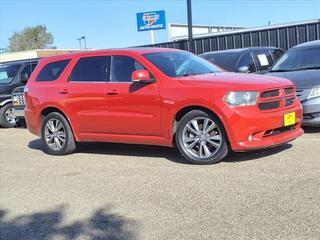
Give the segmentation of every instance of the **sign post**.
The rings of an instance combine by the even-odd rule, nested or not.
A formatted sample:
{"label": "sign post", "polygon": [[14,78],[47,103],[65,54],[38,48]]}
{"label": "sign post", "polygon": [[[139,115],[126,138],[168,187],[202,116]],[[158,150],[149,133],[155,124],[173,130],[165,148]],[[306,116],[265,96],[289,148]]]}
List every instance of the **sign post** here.
{"label": "sign post", "polygon": [[136,14],[137,20],[137,29],[139,32],[142,31],[150,31],[151,41],[152,45],[153,44],[155,43],[154,38],[154,30],[157,30],[166,29],[166,24],[165,11],[162,10],[160,11],[144,12]]}

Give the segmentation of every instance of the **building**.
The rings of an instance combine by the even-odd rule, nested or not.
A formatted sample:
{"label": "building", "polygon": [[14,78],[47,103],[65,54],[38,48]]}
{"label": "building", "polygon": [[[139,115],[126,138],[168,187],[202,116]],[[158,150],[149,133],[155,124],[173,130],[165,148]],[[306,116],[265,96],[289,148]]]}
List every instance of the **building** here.
{"label": "building", "polygon": [[0,63],[14,61],[20,60],[33,59],[51,56],[54,55],[70,53],[83,51],[87,51],[89,50],[79,49],[35,49],[37,50],[32,50],[16,52],[9,52],[1,53],[0,56]]}
{"label": "building", "polygon": [[[228,32],[219,32],[204,34],[199,36],[195,35],[193,42],[195,53],[200,54],[205,52],[222,50],[240,48],[258,46],[272,46],[281,48],[286,50],[298,44],[315,40],[320,40],[320,19],[315,19],[311,20],[281,24],[277,24],[258,27],[235,30]],[[167,42],[150,45],[145,45],[151,47],[156,47],[175,48],[185,50],[189,50],[189,43],[186,36],[185,38],[170,42]]]}
{"label": "building", "polygon": [[[224,32],[228,32],[236,30],[246,29],[246,27],[234,26],[228,26],[208,25],[193,25],[192,29],[194,37],[200,37],[203,35],[219,33]],[[183,24],[169,23],[168,26],[168,37],[169,41],[175,41],[188,38],[188,26],[187,24]]]}

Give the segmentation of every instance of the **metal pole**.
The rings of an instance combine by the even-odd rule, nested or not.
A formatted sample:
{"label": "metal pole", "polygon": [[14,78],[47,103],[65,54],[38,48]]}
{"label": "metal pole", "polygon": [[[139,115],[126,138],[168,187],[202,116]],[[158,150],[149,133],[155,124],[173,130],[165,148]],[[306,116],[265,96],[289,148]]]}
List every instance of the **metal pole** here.
{"label": "metal pole", "polygon": [[79,41],[79,49],[81,49],[81,38],[77,38],[75,39]]}
{"label": "metal pole", "polygon": [[187,10],[188,26],[188,31],[189,47],[189,51],[193,53],[194,53],[193,39],[192,26],[192,11],[191,0],[187,0]]}
{"label": "metal pole", "polygon": [[152,30],[150,31],[151,37],[151,43],[154,44],[155,43],[154,38],[154,30]]}
{"label": "metal pole", "polygon": [[86,37],[84,36],[80,37],[84,40],[84,49],[86,49]]}

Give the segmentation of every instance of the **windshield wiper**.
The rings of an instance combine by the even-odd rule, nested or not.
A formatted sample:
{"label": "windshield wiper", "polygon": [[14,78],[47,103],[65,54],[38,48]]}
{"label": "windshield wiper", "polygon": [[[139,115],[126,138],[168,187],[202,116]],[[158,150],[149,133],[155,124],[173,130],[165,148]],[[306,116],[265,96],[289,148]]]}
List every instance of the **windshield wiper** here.
{"label": "windshield wiper", "polygon": [[277,70],[271,70],[268,72],[285,72],[294,71],[296,70],[290,69],[279,69]]}
{"label": "windshield wiper", "polygon": [[320,69],[320,66],[315,66],[313,67],[305,67],[293,69],[293,71],[307,70]]}
{"label": "windshield wiper", "polygon": [[211,72],[206,72],[192,73],[188,73],[181,75],[177,76],[179,77],[183,76],[183,77],[195,75],[199,75],[212,73],[216,73],[216,71],[209,71]]}

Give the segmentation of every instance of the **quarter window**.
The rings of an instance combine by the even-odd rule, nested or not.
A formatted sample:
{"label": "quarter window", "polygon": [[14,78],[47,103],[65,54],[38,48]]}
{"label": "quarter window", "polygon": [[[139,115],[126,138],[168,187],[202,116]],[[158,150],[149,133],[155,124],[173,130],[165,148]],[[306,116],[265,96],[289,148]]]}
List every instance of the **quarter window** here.
{"label": "quarter window", "polygon": [[132,73],[136,70],[140,70],[145,69],[141,64],[132,58],[128,56],[112,56],[111,65],[111,81],[114,82],[131,82],[131,77]]}
{"label": "quarter window", "polygon": [[36,81],[53,81],[57,79],[63,71],[69,62],[71,60],[69,59],[60,61],[53,62],[48,64],[41,70],[36,79]]}
{"label": "quarter window", "polygon": [[70,81],[85,82],[106,82],[108,78],[108,72],[110,60],[110,57],[106,56],[98,56],[96,57],[87,57],[79,59],[79,60],[72,71],[72,72],[69,78]]}

